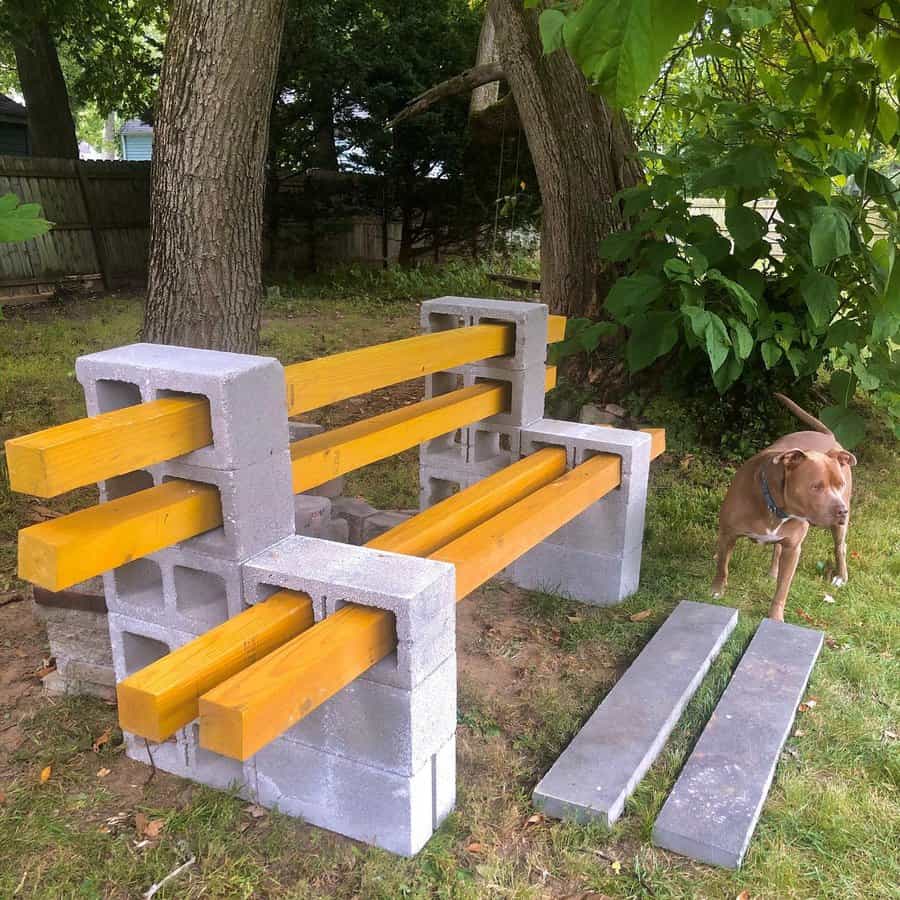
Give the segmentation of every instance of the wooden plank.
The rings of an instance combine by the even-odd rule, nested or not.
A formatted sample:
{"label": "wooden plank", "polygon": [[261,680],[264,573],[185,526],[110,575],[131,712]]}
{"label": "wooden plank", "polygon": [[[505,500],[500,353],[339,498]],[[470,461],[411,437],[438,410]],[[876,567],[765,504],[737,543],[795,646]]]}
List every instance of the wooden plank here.
{"label": "wooden plank", "polygon": [[374,390],[460,365],[492,357],[507,355],[513,351],[514,326],[481,325],[427,334],[338,354],[285,367],[289,415],[295,415]]}
{"label": "wooden plank", "polygon": [[175,480],[167,483],[26,528],[19,532],[18,557],[18,576],[52,591],[63,590],[79,582],[221,525],[222,517],[219,493],[213,485]]}
{"label": "wooden plank", "polygon": [[429,556],[429,558],[453,563],[456,567],[457,600],[461,600],[475,589],[586,509],[621,483],[621,460],[618,456],[599,454],[494,516]]}
{"label": "wooden plank", "polygon": [[288,591],[280,591],[128,677],[117,685],[118,719],[123,729],[155,741],[166,740],[179,729],[198,716],[198,697],[245,668],[312,626],[314,622],[312,603],[304,594]]}
{"label": "wooden plank", "polygon": [[[246,759],[297,722],[396,647],[392,616],[385,611],[349,604],[340,611],[199,698],[201,747],[237,759]],[[466,526],[464,535],[429,554],[428,558],[453,562],[457,569],[457,596],[458,600],[620,483],[620,458],[600,455],[484,519],[478,524]],[[446,535],[456,532],[462,523],[461,508],[479,493],[470,488],[434,507],[432,519],[422,514],[388,533],[391,537],[381,544],[381,550],[415,546],[413,534],[416,520],[424,521],[426,529],[443,525]],[[553,448],[522,461],[546,474],[564,463],[564,451]],[[477,498],[468,510],[471,515],[479,507]],[[502,479],[492,476],[496,488]]]}
{"label": "wooden plank", "polygon": [[651,460],[655,459],[666,451],[666,433],[664,428],[642,428],[641,431],[651,435]]}
{"label": "wooden plank", "polygon": [[563,341],[565,336],[567,317],[559,315],[550,315],[548,318],[548,334],[547,343],[551,344]]}
{"label": "wooden plank", "polygon": [[301,493],[341,475],[414,446],[426,440],[436,437],[503,411],[508,405],[508,386],[484,383],[457,390],[299,441],[291,445],[294,493]]}
{"label": "wooden plank", "polygon": [[206,399],[194,398],[166,398],[113,411],[96,417],[81,419],[28,435],[8,440],[5,444],[10,483],[13,490],[42,497],[52,497],[75,488],[138,469],[188,452],[213,442],[209,406]]}

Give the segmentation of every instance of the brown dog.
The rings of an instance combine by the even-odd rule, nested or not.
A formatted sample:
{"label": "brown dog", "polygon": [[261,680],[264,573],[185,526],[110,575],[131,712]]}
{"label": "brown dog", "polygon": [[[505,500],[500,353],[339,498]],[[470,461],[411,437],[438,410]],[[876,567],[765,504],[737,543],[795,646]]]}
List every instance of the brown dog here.
{"label": "brown dog", "polygon": [[836,571],[831,583],[840,587],[847,582],[846,543],[852,487],[851,468],[858,460],[841,446],[827,427],[784,395],[775,395],[796,417],[816,430],[792,433],[783,437],[749,460],[737,472],[720,510],[716,576],[712,586],[713,597],[722,597],[726,589],[730,557],[738,537],[745,536],[758,543],[774,543],[770,575],[778,581],[769,613],[772,619],[783,620],[785,603],[799,559],[801,546],[811,525],[830,528],[834,537]]}

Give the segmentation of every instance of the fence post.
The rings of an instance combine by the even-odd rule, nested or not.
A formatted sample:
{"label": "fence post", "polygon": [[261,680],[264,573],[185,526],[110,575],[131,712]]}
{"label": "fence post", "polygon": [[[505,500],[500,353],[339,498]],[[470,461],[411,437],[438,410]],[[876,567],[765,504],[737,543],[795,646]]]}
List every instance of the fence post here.
{"label": "fence post", "polygon": [[87,183],[87,179],[80,160],[74,160],[74,166],[80,188],[88,224],[90,228],[95,254],[105,290],[110,290],[111,282],[108,262],[104,248],[101,242],[92,203],[90,199]]}

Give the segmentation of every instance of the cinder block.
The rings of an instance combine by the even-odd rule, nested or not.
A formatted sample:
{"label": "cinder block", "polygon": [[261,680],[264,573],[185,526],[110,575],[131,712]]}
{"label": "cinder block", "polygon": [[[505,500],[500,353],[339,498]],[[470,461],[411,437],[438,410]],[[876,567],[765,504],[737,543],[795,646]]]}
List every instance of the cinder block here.
{"label": "cinder block", "polygon": [[138,470],[108,479],[99,483],[100,497],[101,502],[117,499],[139,491],[151,488],[158,483],[158,472],[154,472],[154,466],[147,469]]}
{"label": "cinder block", "polygon": [[226,470],[264,462],[285,450],[288,443],[287,414],[284,375],[282,365],[273,358],[163,345],[138,343],[80,357],[76,362],[76,376],[84,388],[89,415],[174,395],[199,395],[209,399],[214,444],[179,457],[181,462],[196,466]]}
{"label": "cinder block", "polygon": [[[350,602],[383,609],[394,614],[398,646],[396,663],[389,669],[398,686],[409,689],[424,680],[455,648],[455,569],[449,564],[373,549],[296,536],[274,545],[247,562],[244,567],[245,600],[252,604],[260,601],[280,587],[300,591],[311,597],[317,621]],[[436,632],[449,632],[450,637],[443,639],[449,650],[445,657],[434,659]],[[389,660],[384,660],[372,668],[385,667]],[[369,676],[377,679],[378,675],[370,669]]]}
{"label": "cinder block", "polygon": [[711,865],[740,868],[773,779],[779,758],[824,639],[823,632],[765,618],[749,645],[654,824],[652,838],[653,844]]}
{"label": "cinder block", "polygon": [[481,324],[509,323],[514,325],[516,333],[514,353],[509,357],[492,359],[491,363],[497,367],[508,369],[522,369],[532,365],[543,365],[546,359],[548,307],[544,304],[518,301],[477,298],[443,297],[425,301],[421,306],[421,320],[424,331],[436,331]]}
{"label": "cinder block", "polygon": [[422,848],[452,808],[455,801],[455,736],[451,739],[412,776],[401,775],[365,765],[338,755],[310,748],[281,737],[256,753],[257,802],[310,823],[404,856],[413,856]]}
{"label": "cinder block", "polygon": [[341,543],[351,543],[349,536],[349,523],[344,519],[333,519],[327,523],[320,537],[326,540]]}
{"label": "cinder block", "polygon": [[644,470],[649,468],[650,453],[652,440],[649,434],[638,431],[547,419],[541,419],[523,428],[521,452],[526,456],[543,447],[552,446],[566,447],[569,468],[579,465],[597,453],[609,453],[621,456],[623,478],[634,473],[641,477]]}
{"label": "cinder block", "polygon": [[737,622],[737,610],[683,600],[637,657],[536,787],[533,802],[548,815],[583,823],[597,819],[610,828],[619,817],[628,798],[663,747],[677,721]]}
{"label": "cinder block", "polygon": [[107,585],[107,603],[111,612],[154,623],[188,633],[198,634],[245,610],[240,563],[195,552],[182,545],[164,550],[105,573],[104,578]]}
{"label": "cinder block", "polygon": [[446,465],[438,465],[425,461],[420,461],[419,478],[419,510],[424,510],[462,490],[478,482],[484,475],[476,468],[470,468],[466,463],[460,463],[454,466]]}
{"label": "cinder block", "polygon": [[363,544],[363,528],[365,520],[370,516],[376,514],[378,510],[359,498],[341,497],[332,502],[332,515],[336,518],[341,518],[347,521],[349,530],[348,534],[350,543],[358,545]]}
{"label": "cinder block", "polygon": [[534,547],[505,570],[506,576],[513,583],[527,590],[539,590],[569,598],[590,605],[606,606],[617,604],[636,591],[639,585],[641,554],[641,545],[620,555],[608,555],[583,551],[560,545],[544,542]]}
{"label": "cinder block", "polygon": [[367,518],[364,523],[363,530],[363,545],[393,528],[409,520],[412,514],[398,511],[383,511]]}
{"label": "cinder block", "polygon": [[292,443],[320,434],[325,430],[323,425],[312,423],[300,422],[289,420],[288,422],[289,438]]}
{"label": "cinder block", "polygon": [[324,497],[334,500],[342,496],[346,483],[346,477],[340,476],[313,488],[305,492],[306,495]]}
{"label": "cinder block", "polygon": [[161,467],[165,481],[172,477],[212,484],[218,488],[221,500],[224,525],[179,544],[179,548],[225,559],[238,560],[246,559],[270,545],[294,533],[294,515],[291,467],[289,451],[284,450],[269,457],[265,462],[246,466],[238,470],[219,470],[173,462],[164,463]]}
{"label": "cinder block", "polygon": [[509,411],[489,417],[483,421],[490,425],[523,427],[543,420],[545,401],[545,368],[543,364],[534,365],[521,369],[505,369],[497,366],[477,364],[465,367],[464,379],[466,386],[483,383],[509,383],[510,396]]}
{"label": "cinder block", "polygon": [[295,533],[300,534],[309,534],[321,532],[325,524],[331,517],[331,502],[328,498],[303,494],[298,494],[293,497]]}
{"label": "cinder block", "polygon": [[370,766],[403,775],[414,775],[456,732],[456,658],[452,654],[412,691],[361,679],[356,679],[286,732],[283,737],[312,748],[336,754]]}
{"label": "cinder block", "polygon": [[109,627],[113,664],[117,683],[132,674],[193,639],[196,635],[119,614],[109,613],[107,617]]}

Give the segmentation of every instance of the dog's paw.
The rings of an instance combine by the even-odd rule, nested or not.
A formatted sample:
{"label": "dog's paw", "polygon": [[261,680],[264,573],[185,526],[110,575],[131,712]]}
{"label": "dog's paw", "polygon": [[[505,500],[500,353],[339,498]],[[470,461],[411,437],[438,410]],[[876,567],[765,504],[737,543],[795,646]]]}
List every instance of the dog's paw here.
{"label": "dog's paw", "polygon": [[714,587],[711,591],[711,597],[715,599],[721,599],[725,594],[725,588],[718,588]]}
{"label": "dog's paw", "polygon": [[847,583],[847,579],[837,575],[831,579],[831,584],[836,587],[844,587]]}

